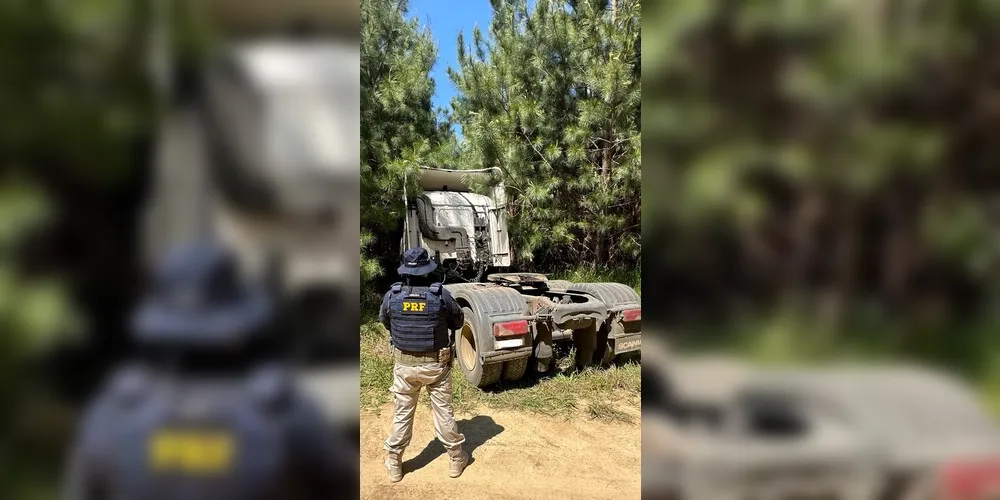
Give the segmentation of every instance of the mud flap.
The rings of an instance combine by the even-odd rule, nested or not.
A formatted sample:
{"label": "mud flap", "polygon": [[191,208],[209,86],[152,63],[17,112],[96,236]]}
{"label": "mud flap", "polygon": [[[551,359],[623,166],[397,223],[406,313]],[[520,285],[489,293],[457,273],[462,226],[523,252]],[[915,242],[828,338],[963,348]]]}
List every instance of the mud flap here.
{"label": "mud flap", "polygon": [[534,357],[540,361],[544,361],[547,363],[553,356],[553,350],[551,344],[551,340],[539,340],[536,345],[534,351]]}
{"label": "mud flap", "polygon": [[536,372],[541,373],[547,372],[553,360],[554,356],[552,345],[552,336],[548,328],[541,327],[535,340],[535,345],[533,351],[533,358],[534,368]]}
{"label": "mud flap", "polygon": [[572,335],[574,346],[576,349],[575,366],[578,371],[582,370],[592,364],[597,338],[597,326],[592,323],[589,327],[581,329],[574,330]]}
{"label": "mud flap", "polygon": [[626,334],[612,338],[611,346],[615,355],[619,355],[632,352],[639,352],[641,349],[641,334]]}

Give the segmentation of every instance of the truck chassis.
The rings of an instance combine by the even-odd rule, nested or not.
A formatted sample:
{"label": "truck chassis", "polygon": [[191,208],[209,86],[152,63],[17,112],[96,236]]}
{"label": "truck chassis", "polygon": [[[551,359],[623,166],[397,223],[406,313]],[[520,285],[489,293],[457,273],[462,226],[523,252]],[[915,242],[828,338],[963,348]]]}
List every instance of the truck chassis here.
{"label": "truck chassis", "polygon": [[641,297],[630,287],[617,283],[572,283],[565,281],[549,281],[544,275],[524,273],[489,274],[486,283],[464,283],[445,285],[461,306],[465,315],[464,327],[455,334],[456,356],[461,371],[470,383],[481,388],[503,381],[510,382],[521,380],[528,371],[544,375],[555,368],[555,346],[571,344],[576,349],[575,364],[577,370],[589,365],[606,365],[636,357],[641,349]]}

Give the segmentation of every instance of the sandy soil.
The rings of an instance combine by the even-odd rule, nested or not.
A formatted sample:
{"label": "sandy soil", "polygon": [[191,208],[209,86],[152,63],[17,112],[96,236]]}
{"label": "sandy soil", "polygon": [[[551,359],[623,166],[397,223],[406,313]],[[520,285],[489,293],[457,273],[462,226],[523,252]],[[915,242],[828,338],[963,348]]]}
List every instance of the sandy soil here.
{"label": "sandy soil", "polygon": [[465,449],[471,452],[473,460],[460,478],[448,478],[448,457],[440,443],[435,439],[429,408],[422,404],[416,412],[413,441],[403,457],[404,478],[399,483],[389,483],[385,468],[382,443],[391,428],[391,406],[363,413],[361,419],[361,497],[365,499],[383,499],[446,498],[454,500],[573,498],[578,499],[640,498],[641,468],[641,435],[638,411],[633,411],[634,423],[607,423],[580,417],[570,420],[523,413],[485,409],[473,414],[455,414],[459,427],[466,437]]}

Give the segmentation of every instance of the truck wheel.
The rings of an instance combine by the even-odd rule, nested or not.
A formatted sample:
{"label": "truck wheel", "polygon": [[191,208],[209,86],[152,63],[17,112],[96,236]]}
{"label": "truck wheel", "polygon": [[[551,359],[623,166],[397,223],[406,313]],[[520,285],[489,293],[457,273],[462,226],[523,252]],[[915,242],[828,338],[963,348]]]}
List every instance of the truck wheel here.
{"label": "truck wheel", "polygon": [[502,365],[498,363],[483,365],[481,355],[481,351],[477,341],[476,328],[473,323],[474,313],[470,308],[463,308],[465,322],[456,340],[456,349],[459,367],[468,382],[477,387],[481,388],[495,384],[500,380]]}
{"label": "truck wheel", "polygon": [[528,357],[517,359],[503,363],[503,369],[502,378],[506,381],[516,381],[521,379],[527,371],[528,363]]}

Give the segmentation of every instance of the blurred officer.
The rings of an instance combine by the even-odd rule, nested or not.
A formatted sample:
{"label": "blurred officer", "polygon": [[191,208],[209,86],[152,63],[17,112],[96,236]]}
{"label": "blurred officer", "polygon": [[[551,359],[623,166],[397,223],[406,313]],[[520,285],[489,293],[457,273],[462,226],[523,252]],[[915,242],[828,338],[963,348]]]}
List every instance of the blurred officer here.
{"label": "blurred officer", "polygon": [[452,408],[451,353],[452,337],[449,332],[461,328],[464,322],[462,310],[447,290],[438,282],[432,282],[428,277],[437,267],[437,263],[429,259],[427,251],[422,248],[413,248],[404,252],[398,272],[407,282],[394,284],[384,297],[380,310],[380,321],[390,332],[395,364],[391,390],[395,399],[393,431],[384,444],[388,454],[386,464],[391,482],[396,482],[402,479],[401,457],[412,438],[413,417],[421,387],[426,386],[429,392],[436,436],[446,448],[451,459],[450,476],[455,479],[461,475],[469,460],[469,456],[462,448],[465,438],[457,429]]}
{"label": "blurred officer", "polygon": [[333,492],[357,487],[357,454],[336,442],[318,408],[298,393],[291,374],[275,357],[267,336],[275,308],[263,287],[242,282],[234,257],[215,245],[193,245],[170,255],[155,274],[152,292],[134,316],[133,329],[144,355],[120,370],[92,404],[84,418],[78,440],[70,455],[69,474],[64,494],[65,499],[178,500],[308,499],[333,498]]}

